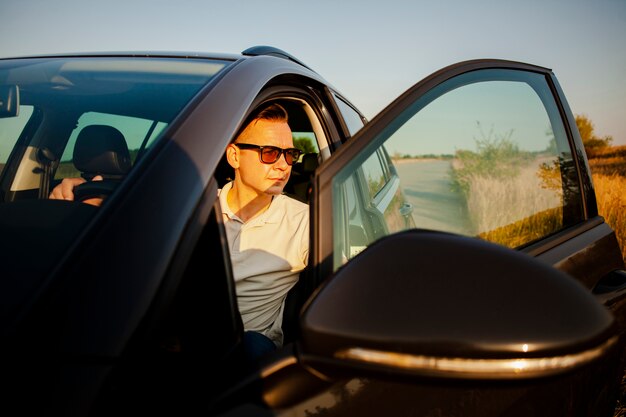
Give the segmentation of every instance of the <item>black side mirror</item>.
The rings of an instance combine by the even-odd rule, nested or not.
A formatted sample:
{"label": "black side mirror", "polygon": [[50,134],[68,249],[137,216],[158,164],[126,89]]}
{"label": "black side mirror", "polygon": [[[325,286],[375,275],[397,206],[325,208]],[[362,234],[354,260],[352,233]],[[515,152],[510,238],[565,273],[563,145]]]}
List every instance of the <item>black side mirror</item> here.
{"label": "black side mirror", "polygon": [[19,96],[19,87],[16,85],[2,85],[0,88],[0,118],[7,118],[14,117],[18,116],[20,103]]}
{"label": "black side mirror", "polygon": [[331,375],[338,369],[361,370],[449,379],[515,380],[555,375],[592,362],[617,346],[616,326],[612,315],[580,284],[568,275],[524,253],[473,238],[444,233],[413,230],[389,236],[373,244],[336,272],[306,305],[301,320],[303,361],[323,374]]}

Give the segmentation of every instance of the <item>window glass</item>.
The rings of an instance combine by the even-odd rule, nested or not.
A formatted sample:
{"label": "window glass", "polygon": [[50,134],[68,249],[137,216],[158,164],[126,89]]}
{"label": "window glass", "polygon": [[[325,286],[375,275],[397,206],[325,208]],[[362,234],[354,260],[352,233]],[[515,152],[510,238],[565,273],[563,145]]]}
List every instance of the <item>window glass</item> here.
{"label": "window glass", "polygon": [[55,174],[55,179],[80,176],[80,172],[75,168],[72,162],[73,152],[78,134],[86,127],[92,125],[106,125],[114,127],[120,131],[125,138],[129,151],[132,163],[134,163],[139,153],[149,147],[167,125],[167,123],[154,121],[133,117],[93,112],[89,112],[82,115],[78,121],[77,127],[73,130],[63,154],[58,168]]}
{"label": "window glass", "polygon": [[[0,61],[0,85],[7,87],[16,86],[20,92],[19,117],[0,119],[0,163],[5,165],[12,154],[15,169],[9,176],[5,169],[0,188],[0,201],[40,198],[47,195],[60,177],[77,174],[71,161],[77,135],[85,127],[96,124],[114,127],[121,131],[130,151],[132,164],[161,132],[219,71],[229,65],[230,61],[199,59],[120,57],[46,57]],[[18,149],[14,146],[30,114],[36,115],[38,123],[34,123]],[[39,157],[41,149],[49,155],[45,161]],[[111,129],[99,129],[102,134]]]}
{"label": "window glass", "polygon": [[364,125],[363,121],[358,113],[353,108],[340,98],[333,94],[338,107],[343,117],[349,132],[351,136],[355,135]]}
{"label": "window glass", "polygon": [[357,188],[358,181],[355,181],[353,176],[346,179],[341,190],[342,194],[338,197],[341,199],[341,209],[347,216],[348,222],[338,224],[335,230],[335,242],[340,242],[341,246],[337,252],[342,254],[337,263],[340,265],[344,263],[350,258],[356,255],[366,248],[372,239],[371,226],[367,221],[367,217],[363,211],[364,204],[360,200],[360,193]]}
{"label": "window glass", "polygon": [[381,162],[377,153],[374,153],[366,160],[362,167],[367,186],[368,193],[370,198],[373,199],[380,190],[382,189],[386,182],[386,178],[384,172]]}
{"label": "window glass", "polygon": [[300,158],[292,167],[290,178],[284,190],[285,194],[300,201],[308,204],[311,188],[311,180],[313,173],[318,165],[318,161],[319,147],[314,132],[310,131],[294,131],[292,134],[294,146],[302,151]]}
{"label": "window glass", "polygon": [[300,131],[296,132],[292,132],[292,135],[294,146],[299,149],[305,154],[310,153],[319,153],[319,148],[316,137],[314,132],[309,132]]}
{"label": "window glass", "polygon": [[0,174],[1,174],[8,160],[9,156],[13,149],[33,112],[33,106],[23,105],[19,108],[19,113],[16,117],[0,118]]}
{"label": "window glass", "polygon": [[[462,75],[446,82],[420,98],[333,179],[334,218],[343,223],[348,216],[335,201],[345,188],[354,188],[352,184],[361,171],[366,179],[371,198],[373,189],[380,193],[380,171],[376,171],[374,161],[382,151],[390,156],[390,173],[399,180],[400,189],[386,206],[385,216],[377,216],[370,201],[362,198],[363,212],[381,222],[377,231],[362,229],[370,235],[365,241],[370,242],[385,234],[412,227],[450,232],[477,237],[514,248],[529,244],[582,220],[581,198],[571,152],[557,107],[545,78],[541,75],[507,70],[485,70]],[[335,242],[335,268],[345,261],[342,257],[349,242]],[[408,218],[404,225],[396,219]]]}

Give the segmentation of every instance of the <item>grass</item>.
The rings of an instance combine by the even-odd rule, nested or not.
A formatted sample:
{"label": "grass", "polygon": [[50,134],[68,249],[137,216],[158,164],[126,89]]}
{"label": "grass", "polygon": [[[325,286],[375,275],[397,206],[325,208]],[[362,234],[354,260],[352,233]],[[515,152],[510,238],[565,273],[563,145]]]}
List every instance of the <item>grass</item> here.
{"label": "grass", "polygon": [[591,170],[594,175],[618,175],[626,178],[626,146],[612,146],[597,150],[590,150],[587,152]]}
{"label": "grass", "polygon": [[452,164],[454,187],[464,194],[473,232],[480,238],[514,248],[552,233],[562,227],[562,205],[563,195],[558,158],[547,151],[540,153],[533,153],[522,151],[513,143],[506,138],[478,141],[476,151],[462,150],[457,152]]}
{"label": "grass", "polygon": [[[531,155],[518,149],[506,139],[478,142],[477,151],[457,151],[453,166],[453,177],[458,188],[465,196],[468,210],[475,232],[479,237],[511,247],[533,240],[560,228],[559,219],[561,215],[557,209],[562,198],[559,162],[550,160],[549,155]],[[626,146],[608,146],[600,149],[588,149],[587,153],[594,183],[599,213],[614,230],[626,263]]]}
{"label": "grass", "polygon": [[478,234],[479,238],[500,244],[512,248],[537,240],[561,228],[562,224],[562,209],[559,207],[541,211],[532,215],[505,226],[501,227]]}
{"label": "grass", "polygon": [[[599,213],[614,230],[621,249],[623,258],[626,264],[626,146],[608,147],[600,150],[588,151],[589,163],[592,173]],[[614,417],[626,417],[626,374],[622,380],[622,389]]]}
{"label": "grass", "polygon": [[593,174],[593,180],[596,192],[599,214],[604,217],[605,221],[615,230],[625,262],[626,262],[626,254],[625,250],[626,246],[626,176],[615,174],[611,175]]}
{"label": "grass", "polygon": [[626,263],[626,146],[610,147],[597,151],[588,152],[589,156],[589,163],[591,168],[598,206],[599,213],[612,228],[615,231],[622,253],[623,258]]}
{"label": "grass", "polygon": [[543,159],[538,159],[522,167],[517,168],[515,175],[500,177],[477,175],[467,176],[467,187],[466,200],[468,211],[477,235],[482,238],[511,247],[516,247],[557,230],[561,227],[561,216],[555,212],[555,208],[559,208],[561,204],[562,194],[559,190],[554,190],[541,187],[541,180],[537,174]]}

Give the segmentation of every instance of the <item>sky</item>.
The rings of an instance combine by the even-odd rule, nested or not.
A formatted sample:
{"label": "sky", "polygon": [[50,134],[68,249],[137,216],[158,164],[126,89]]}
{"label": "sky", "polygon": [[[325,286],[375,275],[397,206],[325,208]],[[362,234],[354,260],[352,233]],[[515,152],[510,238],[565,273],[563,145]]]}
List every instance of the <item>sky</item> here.
{"label": "sky", "polygon": [[281,0],[246,1],[228,0],[109,0],[105,2],[88,0],[0,0],[0,57],[70,52],[145,51],[169,51],[238,53],[253,45],[272,45],[291,53],[323,76],[370,119],[400,94],[424,77],[448,65],[469,59],[492,58],[515,60],[551,68],[559,80],[574,114],[585,114],[594,123],[597,136],[613,136],[613,145],[626,145],[626,0],[472,0],[383,0],[319,0],[315,1]]}

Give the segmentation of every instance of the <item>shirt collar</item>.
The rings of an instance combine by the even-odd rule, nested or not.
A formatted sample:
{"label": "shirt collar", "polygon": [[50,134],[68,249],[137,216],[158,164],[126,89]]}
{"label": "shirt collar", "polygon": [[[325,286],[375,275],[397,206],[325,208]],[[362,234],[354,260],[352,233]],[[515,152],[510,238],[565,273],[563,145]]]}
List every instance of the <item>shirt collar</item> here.
{"label": "shirt collar", "polygon": [[232,187],[232,181],[223,186],[219,193],[219,198],[222,214],[226,215],[229,219],[238,221],[243,223],[243,221],[237,216],[234,213],[230,208],[227,201],[227,197],[228,193]]}
{"label": "shirt collar", "polygon": [[[277,223],[280,221],[283,215],[277,207],[281,205],[281,201],[284,196],[282,195],[273,196],[271,203],[267,210],[259,216],[253,219],[252,222]],[[228,216],[232,220],[236,220],[242,223],[244,223],[231,209],[227,201],[227,196],[232,187],[233,183],[232,181],[223,186],[219,194],[219,199],[222,213]]]}
{"label": "shirt collar", "polygon": [[279,223],[284,215],[286,214],[280,210],[279,206],[281,206],[282,200],[286,196],[281,195],[273,196],[270,206],[262,216],[265,223]]}

